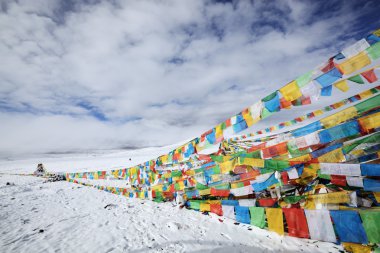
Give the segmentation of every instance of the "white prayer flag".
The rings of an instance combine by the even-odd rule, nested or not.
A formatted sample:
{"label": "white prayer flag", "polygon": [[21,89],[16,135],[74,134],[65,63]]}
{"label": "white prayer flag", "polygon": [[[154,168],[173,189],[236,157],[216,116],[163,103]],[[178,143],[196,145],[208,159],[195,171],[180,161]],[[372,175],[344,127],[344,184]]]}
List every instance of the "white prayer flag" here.
{"label": "white prayer flag", "polygon": [[222,205],[223,215],[224,217],[229,218],[235,220],[234,206],[230,206]]}
{"label": "white prayer flag", "polygon": [[328,210],[308,210],[304,209],[307,220],[310,235],[311,239],[316,240],[318,240],[330,242],[336,242],[336,237]]}

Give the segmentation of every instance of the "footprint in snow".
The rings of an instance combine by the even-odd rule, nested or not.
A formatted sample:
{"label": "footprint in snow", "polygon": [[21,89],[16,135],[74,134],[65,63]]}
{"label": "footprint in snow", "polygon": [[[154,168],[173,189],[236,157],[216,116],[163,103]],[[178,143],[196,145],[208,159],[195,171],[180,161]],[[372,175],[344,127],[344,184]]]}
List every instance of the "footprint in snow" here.
{"label": "footprint in snow", "polygon": [[166,222],[166,227],[173,231],[180,230],[182,227],[182,225],[178,223],[174,222],[168,222],[167,224]]}
{"label": "footprint in snow", "polygon": [[112,204],[108,204],[103,208],[109,210],[114,209],[118,207],[118,205]]}

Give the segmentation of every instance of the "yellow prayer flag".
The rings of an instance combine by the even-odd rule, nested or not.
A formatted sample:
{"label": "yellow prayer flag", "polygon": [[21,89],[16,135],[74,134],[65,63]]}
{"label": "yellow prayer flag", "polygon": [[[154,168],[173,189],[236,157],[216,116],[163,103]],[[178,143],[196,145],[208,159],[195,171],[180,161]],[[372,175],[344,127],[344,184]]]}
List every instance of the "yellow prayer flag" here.
{"label": "yellow prayer flag", "polygon": [[217,139],[223,136],[223,131],[222,126],[220,123],[217,127],[216,125],[215,132],[215,133],[216,139]]}
{"label": "yellow prayer flag", "polygon": [[356,55],[357,56],[352,57],[340,64],[338,66],[345,75],[350,74],[358,70],[359,70],[368,65],[371,64],[371,61],[366,52],[362,52]]}
{"label": "yellow prayer flag", "polygon": [[380,202],[380,192],[373,192],[374,195],[377,202]]}
{"label": "yellow prayer flag", "polygon": [[364,130],[367,132],[368,132],[372,129],[380,127],[380,112],[364,117],[363,117],[358,120],[363,130]]}
{"label": "yellow prayer flag", "polygon": [[302,96],[302,94],[296,82],[297,81],[293,81],[278,90],[280,91],[280,92],[287,101],[293,101],[297,99]]}
{"label": "yellow prayer flag", "polygon": [[208,200],[208,203],[211,204],[221,204],[221,200]]}
{"label": "yellow prayer flag", "polygon": [[333,104],[334,108],[339,108],[345,105],[345,103],[341,101]]}
{"label": "yellow prayer flag", "polygon": [[312,159],[310,155],[311,154],[306,154],[301,156],[300,156],[289,159],[290,162],[307,162],[311,160]]}
{"label": "yellow prayer flag", "polygon": [[316,116],[322,115],[324,113],[323,110],[320,109],[315,111],[312,113]]}
{"label": "yellow prayer flag", "polygon": [[179,181],[178,184],[180,188],[180,190],[184,190],[185,186],[183,181]]}
{"label": "yellow prayer flag", "polygon": [[271,231],[275,232],[281,235],[284,235],[283,216],[282,209],[280,208],[266,208],[265,210],[268,223],[268,230]]}
{"label": "yellow prayer flag", "polygon": [[233,182],[235,183],[231,183],[231,189],[234,189],[242,187],[240,185],[240,183],[242,182]]}
{"label": "yellow prayer flag", "polygon": [[351,155],[358,156],[360,156],[365,155],[365,151],[362,149],[357,149],[359,150],[354,150],[348,153]]}
{"label": "yellow prayer flag", "polygon": [[188,170],[184,173],[189,176],[194,176],[195,174],[195,170],[189,169],[191,170]]}
{"label": "yellow prayer flag", "polygon": [[316,208],[315,201],[314,203],[313,199],[306,199],[306,201],[303,207],[305,209],[311,210],[315,210]]}
{"label": "yellow prayer flag", "polygon": [[232,160],[223,162],[224,163],[219,163],[220,170],[222,174],[227,174],[231,171],[233,171],[235,164],[235,159]]}
{"label": "yellow prayer flag", "polygon": [[210,204],[206,203],[200,203],[200,211],[202,212],[206,212],[204,211],[210,212]]}
{"label": "yellow prayer flag", "polygon": [[264,160],[262,159],[253,158],[249,158],[245,157],[246,158],[240,157],[238,159],[238,164],[241,165],[247,165],[255,167],[264,168]]}
{"label": "yellow prayer flag", "polygon": [[319,157],[318,156],[318,161],[324,163],[335,163],[344,162],[346,159],[343,153],[342,148],[341,148],[334,150],[327,153]]}
{"label": "yellow prayer flag", "polygon": [[372,33],[375,35],[379,37],[380,37],[380,29],[379,29],[374,32]]}
{"label": "yellow prayer flag", "polygon": [[152,186],[152,190],[159,191],[161,191],[162,193],[163,189],[163,185],[154,185],[156,186]]}
{"label": "yellow prayer flag", "polygon": [[306,198],[309,198],[307,199],[315,202],[315,203],[324,204],[332,204],[349,203],[350,201],[349,193],[344,191],[342,192],[335,192],[322,194],[310,195]]}
{"label": "yellow prayer flag", "polygon": [[99,179],[98,174],[96,171],[95,173],[93,173],[94,180],[98,180]]}
{"label": "yellow prayer flag", "polygon": [[334,84],[335,87],[344,92],[347,92],[349,89],[349,87],[347,83],[347,80],[342,80]]}
{"label": "yellow prayer flag", "polygon": [[199,190],[199,193],[201,196],[206,195],[210,195],[211,189],[205,189],[203,190]]}
{"label": "yellow prayer flag", "polygon": [[[302,175],[301,173],[301,177],[302,179],[310,177],[315,178],[317,175],[317,173],[319,169],[319,164],[312,164],[312,165],[306,166],[304,169]],[[315,166],[313,165],[317,165],[318,166]]]}
{"label": "yellow prayer flag", "polygon": [[114,178],[118,178],[119,172],[119,170],[114,170],[116,171],[112,171],[112,176],[113,174]]}
{"label": "yellow prayer flag", "polygon": [[358,253],[371,253],[371,247],[369,246],[364,245],[360,244],[344,242],[342,243],[344,248],[347,252]]}
{"label": "yellow prayer flag", "polygon": [[161,155],[161,160],[163,164],[167,163],[168,159],[168,155],[163,155],[162,157]]}
{"label": "yellow prayer flag", "polygon": [[171,177],[171,173],[172,172],[168,171],[164,174],[163,173],[164,178],[168,179],[169,178]]}
{"label": "yellow prayer flag", "polygon": [[252,125],[258,121],[257,119],[255,122],[250,113],[246,113],[248,114],[243,114],[243,118],[244,118],[248,127],[252,126]]}
{"label": "yellow prayer flag", "polygon": [[365,91],[361,93],[359,93],[360,98],[362,99],[372,96],[373,94],[371,90],[366,90],[368,91]]}
{"label": "yellow prayer flag", "polygon": [[357,113],[357,109],[354,107],[350,107],[346,109],[334,114],[324,118],[320,120],[320,121],[325,128],[330,128],[348,120],[353,118],[358,115]]}

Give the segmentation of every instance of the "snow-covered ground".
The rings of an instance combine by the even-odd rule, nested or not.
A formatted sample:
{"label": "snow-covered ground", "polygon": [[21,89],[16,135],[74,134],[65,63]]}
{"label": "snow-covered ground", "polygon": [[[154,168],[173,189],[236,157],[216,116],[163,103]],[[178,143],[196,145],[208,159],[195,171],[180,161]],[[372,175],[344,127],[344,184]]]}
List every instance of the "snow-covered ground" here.
{"label": "snow-covered ground", "polygon": [[45,183],[43,179],[27,176],[8,175],[12,173],[32,172],[40,161],[44,163],[48,170],[61,171],[90,170],[132,165],[154,157],[172,147],[143,149],[138,151],[120,151],[89,154],[65,155],[50,155],[46,157],[31,158],[20,160],[2,160],[0,164],[0,176],[0,252],[193,252],[339,252],[340,246],[330,243],[280,236],[272,232],[241,224],[235,226],[234,221],[211,215],[204,215],[196,211],[178,208],[171,203],[155,203],[147,200],[131,199],[101,191],[96,189],[66,182]]}

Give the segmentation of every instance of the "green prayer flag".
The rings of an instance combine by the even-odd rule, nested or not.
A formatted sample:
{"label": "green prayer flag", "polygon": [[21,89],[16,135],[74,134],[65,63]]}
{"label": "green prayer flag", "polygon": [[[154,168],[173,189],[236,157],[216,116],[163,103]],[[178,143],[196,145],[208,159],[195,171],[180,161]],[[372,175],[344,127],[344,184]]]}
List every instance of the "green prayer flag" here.
{"label": "green prayer flag", "polygon": [[366,211],[362,210],[364,211],[360,211],[360,215],[363,222],[363,226],[367,235],[368,240],[372,243],[380,243],[380,212],[378,211]]}
{"label": "green prayer flag", "polygon": [[353,76],[347,79],[349,80],[356,83],[360,84],[364,84],[364,81],[360,75],[359,74],[354,76]]}
{"label": "green prayer flag", "polygon": [[209,187],[205,185],[198,183],[196,185],[196,189],[201,190],[208,189]]}
{"label": "green prayer flag", "polygon": [[299,202],[301,200],[306,198],[306,196],[288,196],[284,198],[284,201],[288,204],[295,204]]}
{"label": "green prayer flag", "polygon": [[368,55],[372,60],[376,60],[376,59],[380,58],[380,42],[376,42],[378,43],[372,45],[368,48],[366,50]]}
{"label": "green prayer flag", "polygon": [[267,102],[271,100],[277,96],[277,92],[278,91],[274,92],[267,96],[262,99],[263,102]]}
{"label": "green prayer flag", "polygon": [[264,107],[261,113],[261,118],[263,119],[268,117],[273,114],[273,113],[268,110],[268,109]]}
{"label": "green prayer flag", "polygon": [[310,71],[302,75],[295,80],[297,84],[300,88],[306,85],[311,81],[312,75],[312,71]]}
{"label": "green prayer flag", "polygon": [[181,177],[182,176],[182,172],[180,170],[176,170],[171,172],[171,177]]}
{"label": "green prayer flag", "polygon": [[190,208],[193,209],[199,210],[200,208],[200,201],[189,201],[190,203]]}
{"label": "green prayer flag", "polygon": [[230,189],[230,184],[228,183],[223,183],[221,184],[220,184],[212,186],[214,188],[220,190],[226,190]]}
{"label": "green prayer flag", "polygon": [[320,170],[318,170],[317,175],[318,173],[318,177],[324,179],[331,180],[331,175],[323,174],[322,175]]}
{"label": "green prayer flag", "polygon": [[222,155],[210,155],[211,159],[216,162],[222,163],[224,160]]}
{"label": "green prayer flag", "polygon": [[260,228],[264,228],[265,226],[265,208],[261,207],[249,207],[250,214],[251,220],[250,219],[250,224],[256,226]]}
{"label": "green prayer flag", "polygon": [[377,107],[380,106],[380,95],[376,95],[376,96],[370,98],[364,101],[359,103],[354,106],[357,110],[358,114],[361,114],[369,110]]}
{"label": "green prayer flag", "polygon": [[213,173],[216,174],[220,174],[221,173],[219,165],[218,165],[214,167],[213,168]]}

